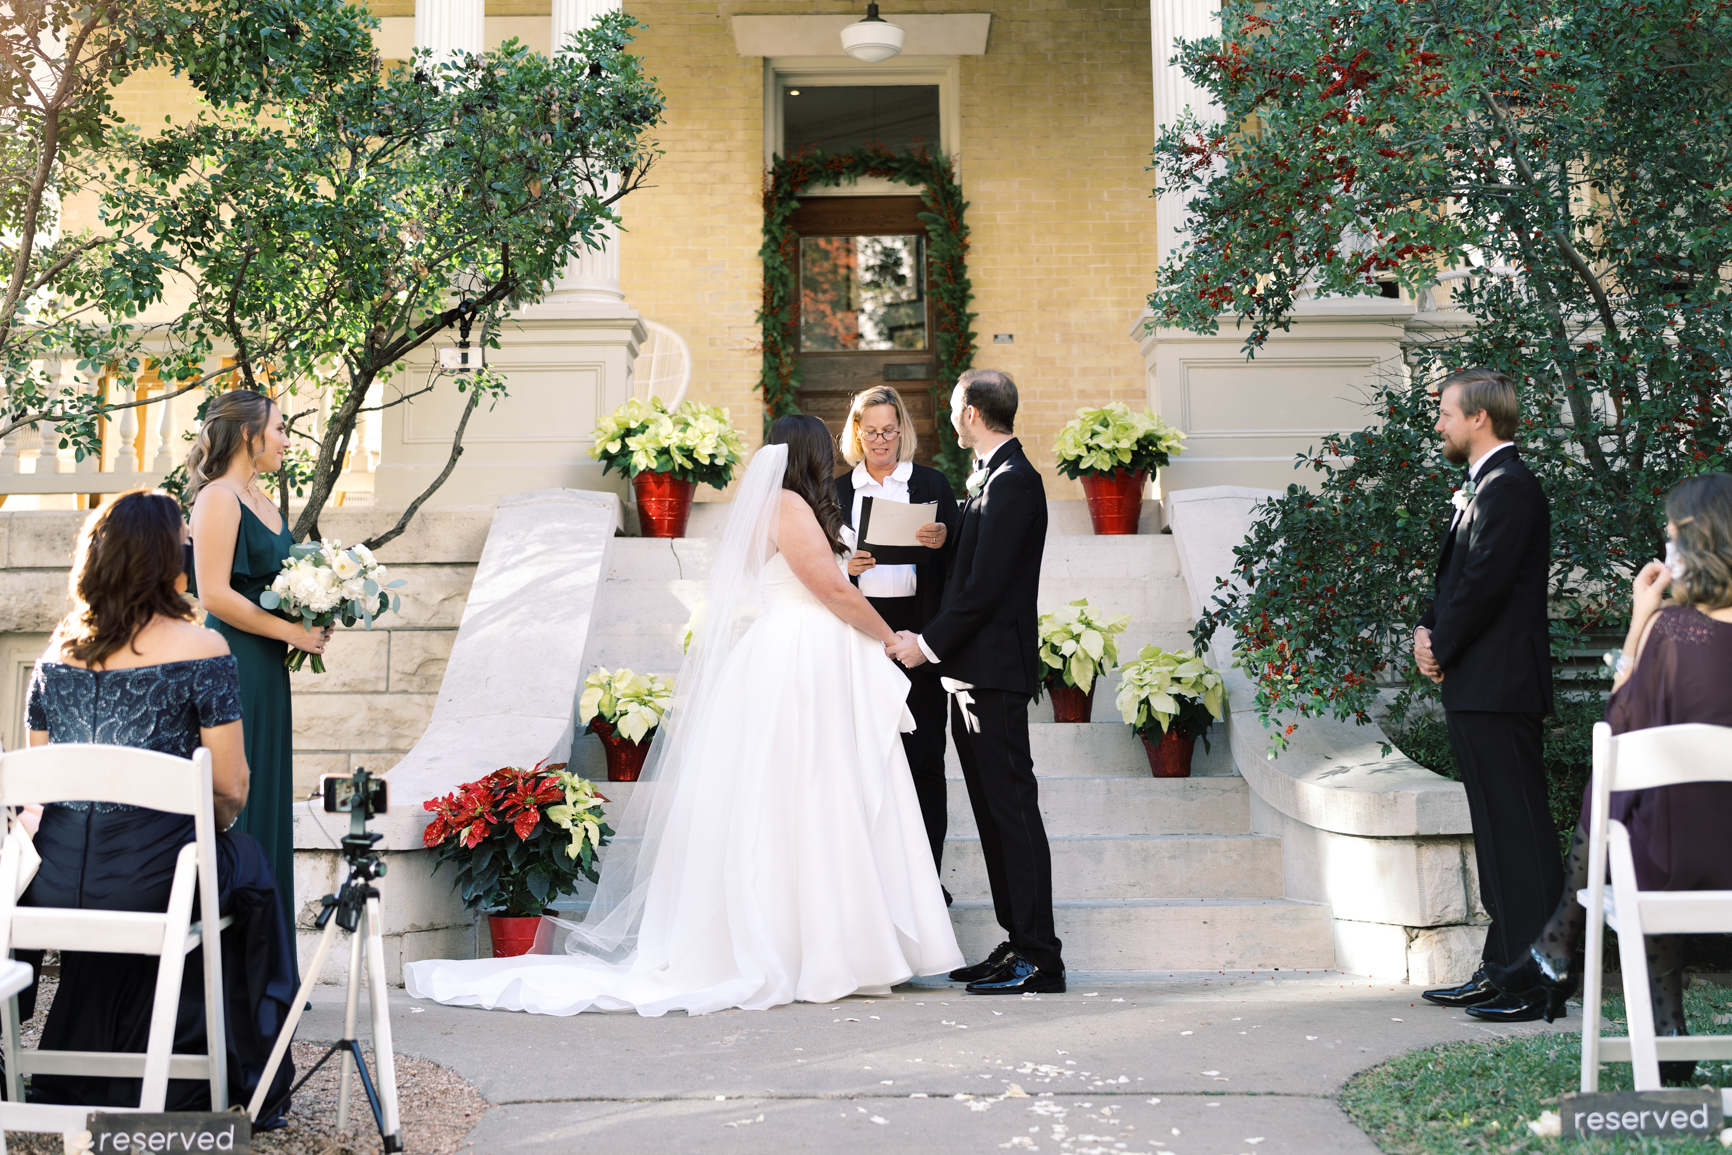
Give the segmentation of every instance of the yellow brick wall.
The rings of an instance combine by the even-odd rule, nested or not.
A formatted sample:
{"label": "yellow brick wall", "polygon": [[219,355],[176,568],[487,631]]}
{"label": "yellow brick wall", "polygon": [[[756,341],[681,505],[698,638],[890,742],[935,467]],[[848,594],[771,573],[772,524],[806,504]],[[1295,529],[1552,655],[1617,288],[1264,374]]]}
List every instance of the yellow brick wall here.
{"label": "yellow brick wall", "polygon": [[[1151,55],[1147,5],[1030,0],[987,6],[971,0],[900,0],[896,10],[935,13],[990,10],[993,17],[987,55],[961,58],[961,169],[972,234],[970,264],[980,345],[976,365],[1005,369],[1017,379],[1023,398],[1018,431],[1054,496],[1080,497],[1080,486],[1052,475],[1050,448],[1055,431],[1080,406],[1123,400],[1140,407],[1146,401],[1145,370],[1128,329],[1152,286],[1156,257],[1151,175],[1143,170],[1152,138]],[[669,101],[653,185],[623,201],[622,281],[629,303],[686,336],[695,357],[692,397],[728,407],[753,443],[760,430],[756,310],[761,290],[762,60],[735,54],[730,15],[856,11],[858,5],[822,0],[729,0],[701,7],[682,0],[631,0],[627,8],[648,26],[636,45]],[[197,96],[186,82],[157,71],[134,76],[117,92],[116,109],[143,128],[195,114]],[[489,13],[547,11],[547,0],[491,0]],[[392,17],[412,15],[412,0],[382,0],[374,9]],[[1013,345],[992,345],[993,333],[1014,333]],[[68,222],[75,225],[88,206],[72,204]]]}
{"label": "yellow brick wall", "polygon": [[[975,364],[1010,371],[1023,395],[1018,431],[1054,497],[1080,497],[1080,487],[1053,474],[1050,452],[1056,429],[1080,407],[1119,399],[1141,407],[1147,397],[1143,362],[1128,331],[1152,285],[1156,254],[1151,174],[1143,172],[1153,135],[1148,6],[1032,0],[989,6],[967,0],[898,0],[896,12],[993,12],[987,55],[961,58],[961,168],[972,236],[970,260],[980,345]],[[860,6],[805,0],[741,0],[698,8],[678,0],[629,0],[627,9],[649,26],[636,45],[668,98],[667,123],[658,134],[665,150],[651,188],[634,194],[621,206],[629,229],[622,247],[622,281],[628,300],[647,316],[680,330],[694,347],[693,397],[728,407],[755,442],[759,427],[757,326],[753,318],[760,292],[763,61],[735,55],[730,15],[853,12]],[[991,345],[993,333],[1014,333],[1013,345]]]}

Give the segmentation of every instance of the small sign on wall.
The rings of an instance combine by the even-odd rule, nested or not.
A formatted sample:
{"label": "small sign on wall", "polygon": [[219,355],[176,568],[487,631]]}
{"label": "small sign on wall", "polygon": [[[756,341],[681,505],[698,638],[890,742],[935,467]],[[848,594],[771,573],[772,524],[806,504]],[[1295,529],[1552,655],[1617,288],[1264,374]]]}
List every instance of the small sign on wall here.
{"label": "small sign on wall", "polygon": [[1014,334],[1006,333],[994,333],[992,339],[994,344],[1009,344],[1014,343]]}
{"label": "small sign on wall", "polygon": [[202,1112],[135,1113],[92,1113],[89,1117],[90,1151],[98,1155],[161,1155],[199,1152],[220,1152],[226,1155],[251,1155],[251,1122],[243,1112],[231,1111],[222,1113]]}
{"label": "small sign on wall", "polygon": [[1682,1089],[1665,1091],[1596,1093],[1567,1095],[1562,1098],[1560,1110],[1563,1137],[1594,1137],[1625,1134],[1717,1136],[1723,1124],[1721,1093],[1717,1090]]}

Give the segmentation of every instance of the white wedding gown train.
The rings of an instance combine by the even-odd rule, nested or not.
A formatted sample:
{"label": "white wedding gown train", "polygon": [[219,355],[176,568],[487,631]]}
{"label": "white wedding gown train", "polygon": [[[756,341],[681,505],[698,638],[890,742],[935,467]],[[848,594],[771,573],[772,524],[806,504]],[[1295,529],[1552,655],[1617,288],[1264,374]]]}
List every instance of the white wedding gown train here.
{"label": "white wedding gown train", "polygon": [[649,876],[635,954],[618,964],[580,953],[462,961],[423,961],[404,966],[408,994],[444,1003],[567,1015],[589,1010],[704,1013],[726,1008],[762,1009],[792,1001],[828,1002],[859,991],[881,991],[913,976],[946,972],[963,964],[941,891],[900,737],[914,723],[905,706],[907,680],[873,640],[839,620],[808,592],[777,553],[763,565],[761,581],[765,611],[728,655],[719,680],[699,714],[686,719],[688,758],[669,803],[660,851]]}

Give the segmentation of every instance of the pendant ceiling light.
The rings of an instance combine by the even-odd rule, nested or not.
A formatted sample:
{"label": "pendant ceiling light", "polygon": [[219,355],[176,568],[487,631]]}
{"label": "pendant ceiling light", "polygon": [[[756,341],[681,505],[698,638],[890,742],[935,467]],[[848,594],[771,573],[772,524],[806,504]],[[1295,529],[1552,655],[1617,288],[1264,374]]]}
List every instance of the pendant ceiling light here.
{"label": "pendant ceiling light", "polygon": [[905,33],[902,27],[884,20],[879,16],[878,5],[875,1],[868,4],[868,13],[864,20],[848,26],[841,33],[842,44],[847,54],[866,63],[877,63],[899,54],[903,46]]}

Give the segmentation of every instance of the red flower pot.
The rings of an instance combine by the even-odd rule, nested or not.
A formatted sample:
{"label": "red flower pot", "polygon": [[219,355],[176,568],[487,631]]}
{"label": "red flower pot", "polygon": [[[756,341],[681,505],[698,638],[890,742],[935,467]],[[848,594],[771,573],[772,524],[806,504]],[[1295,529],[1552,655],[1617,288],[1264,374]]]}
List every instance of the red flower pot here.
{"label": "red flower pot", "polygon": [[1092,704],[1095,687],[1100,683],[1098,677],[1087,692],[1065,684],[1060,678],[1051,678],[1044,685],[1052,703],[1055,723],[1089,723],[1092,719]]}
{"label": "red flower pot", "polygon": [[1196,738],[1182,738],[1171,732],[1166,732],[1158,741],[1151,741],[1146,735],[1142,739],[1150,764],[1152,776],[1158,778],[1187,778],[1191,776],[1192,762]]}
{"label": "red flower pot", "polygon": [[616,733],[614,725],[597,717],[590,722],[589,727],[601,740],[604,746],[609,782],[635,782],[639,778],[653,738],[653,733],[640,742],[634,742]]}
{"label": "red flower pot", "polygon": [[637,501],[641,535],[650,538],[684,538],[695,491],[695,484],[664,473],[640,472],[633,477],[632,482]]}
{"label": "red flower pot", "polygon": [[1085,475],[1081,478],[1094,530],[1097,535],[1134,535],[1138,533],[1144,484],[1147,478],[1147,470],[1132,471],[1120,469],[1109,475]]}
{"label": "red flower pot", "polygon": [[515,916],[489,915],[489,924],[494,958],[517,957],[532,953],[542,920],[541,916]]}

